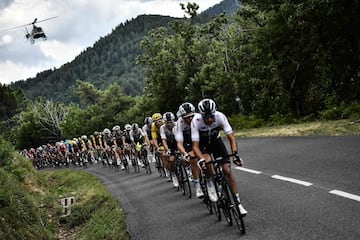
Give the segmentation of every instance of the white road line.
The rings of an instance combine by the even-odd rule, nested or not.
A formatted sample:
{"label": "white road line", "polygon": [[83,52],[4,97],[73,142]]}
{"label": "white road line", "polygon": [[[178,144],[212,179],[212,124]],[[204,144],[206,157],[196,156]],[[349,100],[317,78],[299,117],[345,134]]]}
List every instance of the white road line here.
{"label": "white road line", "polygon": [[257,174],[261,174],[263,172],[259,171],[250,169],[242,167],[234,167],[235,169],[251,173]]}
{"label": "white road line", "polygon": [[333,190],[328,192],[331,194],[333,194],[347,198],[358,201],[360,202],[360,196],[349,193],[343,191],[337,190]]}
{"label": "white road line", "polygon": [[276,179],[290,182],[306,186],[309,186],[314,185],[312,183],[304,181],[299,180],[292,178],[285,177],[277,175],[272,175],[274,176],[270,176],[275,179]]}

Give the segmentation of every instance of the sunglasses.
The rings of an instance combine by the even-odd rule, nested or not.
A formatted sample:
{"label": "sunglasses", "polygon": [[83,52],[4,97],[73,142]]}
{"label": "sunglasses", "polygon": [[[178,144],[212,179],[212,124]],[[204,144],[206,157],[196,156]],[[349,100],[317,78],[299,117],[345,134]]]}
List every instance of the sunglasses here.
{"label": "sunglasses", "polygon": [[174,121],[167,121],[166,124],[174,124]]}
{"label": "sunglasses", "polygon": [[203,115],[202,118],[205,120],[215,119],[215,115],[213,114],[205,114],[207,115]]}
{"label": "sunglasses", "polygon": [[193,118],[194,116],[195,115],[191,115],[189,116],[183,117],[184,120],[188,120]]}

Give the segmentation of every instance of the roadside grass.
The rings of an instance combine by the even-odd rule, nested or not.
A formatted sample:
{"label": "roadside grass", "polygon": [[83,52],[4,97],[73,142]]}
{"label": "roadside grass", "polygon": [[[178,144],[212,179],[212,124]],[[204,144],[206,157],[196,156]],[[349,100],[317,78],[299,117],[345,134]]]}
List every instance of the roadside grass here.
{"label": "roadside grass", "polygon": [[[17,154],[12,146],[0,136],[0,240],[23,239],[115,239],[126,240],[130,239],[127,229],[125,218],[118,201],[115,200],[101,181],[91,174],[84,171],[67,169],[51,171],[38,171],[34,169],[30,161]],[[71,215],[65,216],[60,201],[61,197],[75,196],[75,201],[71,207]]]}
{"label": "roadside grass", "polygon": [[235,137],[256,137],[279,136],[312,136],[316,135],[327,136],[333,136],[356,135],[360,135],[360,123],[355,121],[345,120],[336,120],[332,121],[319,121],[309,122],[294,124],[283,125],[268,127],[263,127],[247,129],[235,130]]}
{"label": "roadside grass", "polygon": [[64,235],[65,235],[77,228],[76,239],[129,239],[124,215],[117,202],[103,184],[94,176],[86,172],[79,170],[57,170],[55,171],[47,171],[41,172],[47,184],[47,189],[49,189],[49,195],[54,201],[63,197],[74,196],[75,201],[71,208],[71,214],[65,217],[59,216],[60,226]]}

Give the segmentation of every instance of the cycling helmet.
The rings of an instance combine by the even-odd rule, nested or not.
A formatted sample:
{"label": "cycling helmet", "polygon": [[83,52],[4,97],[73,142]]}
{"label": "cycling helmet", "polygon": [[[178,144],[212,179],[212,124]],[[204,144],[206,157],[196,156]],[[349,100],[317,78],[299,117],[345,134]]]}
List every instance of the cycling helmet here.
{"label": "cycling helmet", "polygon": [[153,121],[157,121],[161,119],[162,119],[162,115],[159,113],[155,113],[152,115],[152,119]]}
{"label": "cycling helmet", "polygon": [[139,127],[140,126],[136,123],[133,123],[132,126],[131,126],[133,131],[137,131]]}
{"label": "cycling helmet", "polygon": [[131,125],[129,124],[127,124],[124,126],[125,130],[130,131],[131,129]]}
{"label": "cycling helmet", "polygon": [[216,105],[214,101],[210,99],[206,98],[206,99],[201,100],[198,105],[199,112],[203,115],[210,115],[215,113],[216,109]]}
{"label": "cycling helmet", "polygon": [[81,138],[83,140],[87,140],[87,136],[86,135],[82,135]]}
{"label": "cycling helmet", "polygon": [[181,117],[187,117],[193,115],[195,112],[195,107],[193,106],[194,105],[188,102],[184,102],[186,103],[181,104],[179,108],[179,113]]}
{"label": "cycling helmet", "polygon": [[153,121],[151,117],[146,117],[144,121],[145,124],[147,125],[151,125]]}
{"label": "cycling helmet", "polygon": [[103,131],[104,134],[110,134],[112,132],[107,128],[106,127]]}
{"label": "cycling helmet", "polygon": [[117,125],[113,127],[112,130],[115,131],[121,130],[121,129],[119,125]]}
{"label": "cycling helmet", "polygon": [[165,123],[169,122],[173,122],[175,119],[175,117],[173,113],[171,112],[166,112],[165,114],[164,112],[163,118],[165,121]]}

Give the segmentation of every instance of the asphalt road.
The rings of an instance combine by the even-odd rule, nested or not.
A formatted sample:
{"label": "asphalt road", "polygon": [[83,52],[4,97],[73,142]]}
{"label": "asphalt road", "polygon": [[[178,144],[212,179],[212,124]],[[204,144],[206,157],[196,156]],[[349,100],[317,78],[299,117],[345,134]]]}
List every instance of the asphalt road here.
{"label": "asphalt road", "polygon": [[167,182],[156,173],[148,176],[143,170],[140,174],[119,172],[97,165],[91,166],[87,170],[101,179],[119,202],[125,214],[129,232],[132,238],[141,240],[212,239],[287,239],[360,239],[360,137],[277,137],[273,138],[251,138],[238,140],[239,151],[245,162],[244,168],[234,168],[233,172],[238,181],[243,205],[249,212],[245,219],[247,235],[240,235],[235,226],[228,226],[225,221],[217,222],[215,215],[210,215],[201,200],[194,198],[189,199],[174,190],[171,184]]}

